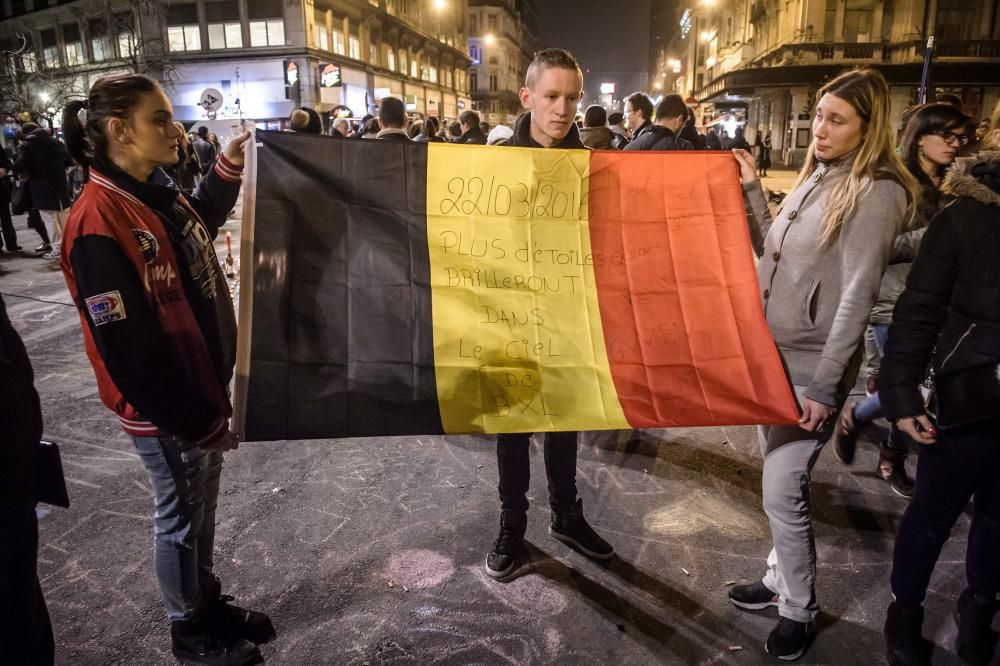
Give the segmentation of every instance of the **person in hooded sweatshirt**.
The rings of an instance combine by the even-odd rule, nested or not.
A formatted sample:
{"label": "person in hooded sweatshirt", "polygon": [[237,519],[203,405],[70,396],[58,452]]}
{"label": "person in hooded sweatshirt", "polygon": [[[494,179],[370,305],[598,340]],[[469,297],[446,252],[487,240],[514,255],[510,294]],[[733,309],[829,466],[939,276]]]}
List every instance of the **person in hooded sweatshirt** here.
{"label": "person in hooded sweatshirt", "polygon": [[[537,53],[527,71],[524,87],[518,93],[526,112],[519,117],[507,146],[541,148],[586,149],[574,120],[583,89],[582,71],[571,54],[561,49],[546,49]],[[582,501],[578,496],[576,481],[578,432],[550,432],[544,436],[544,460],[549,489],[549,501],[552,510],[549,529],[551,535],[593,559],[604,561],[613,558],[614,548],[595,532],[583,516]],[[499,534],[486,560],[486,571],[492,578],[503,578],[513,572],[524,553],[524,537],[526,532],[530,473],[529,442],[531,433],[497,435],[497,448],[501,509]]]}
{"label": "person in hooded sweatshirt", "polygon": [[597,150],[611,150],[616,149],[614,144],[616,136],[607,125],[607,113],[603,107],[595,104],[588,107],[584,113],[583,128],[580,132],[582,142],[589,148]]}

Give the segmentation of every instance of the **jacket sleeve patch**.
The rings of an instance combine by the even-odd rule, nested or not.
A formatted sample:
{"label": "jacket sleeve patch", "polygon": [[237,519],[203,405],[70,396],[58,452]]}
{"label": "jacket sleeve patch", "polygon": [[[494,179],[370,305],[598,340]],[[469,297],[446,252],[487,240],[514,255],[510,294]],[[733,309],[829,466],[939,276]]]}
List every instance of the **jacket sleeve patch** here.
{"label": "jacket sleeve patch", "polygon": [[126,314],[123,300],[118,290],[89,297],[85,299],[87,310],[95,326],[99,326],[108,323],[126,319]]}

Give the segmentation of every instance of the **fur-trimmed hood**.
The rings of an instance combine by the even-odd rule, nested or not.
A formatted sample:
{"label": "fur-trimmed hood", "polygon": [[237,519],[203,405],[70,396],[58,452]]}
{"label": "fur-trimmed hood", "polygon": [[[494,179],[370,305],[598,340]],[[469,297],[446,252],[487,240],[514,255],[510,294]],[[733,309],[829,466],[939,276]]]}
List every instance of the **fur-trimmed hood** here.
{"label": "fur-trimmed hood", "polygon": [[941,185],[942,193],[956,197],[968,197],[986,205],[1000,206],[1000,150],[980,152],[974,156],[956,159]]}

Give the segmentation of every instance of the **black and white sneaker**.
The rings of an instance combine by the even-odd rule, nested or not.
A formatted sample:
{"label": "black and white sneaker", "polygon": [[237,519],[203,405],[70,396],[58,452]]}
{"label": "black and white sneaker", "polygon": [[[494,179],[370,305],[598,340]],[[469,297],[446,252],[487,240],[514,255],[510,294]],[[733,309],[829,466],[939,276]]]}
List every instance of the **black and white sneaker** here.
{"label": "black and white sneaker", "polygon": [[731,603],[742,609],[749,610],[762,610],[771,606],[779,606],[779,595],[768,588],[760,581],[751,584],[735,586],[731,588],[728,595]]}
{"label": "black and white sneaker", "polygon": [[799,659],[809,647],[814,634],[814,627],[812,622],[799,622],[781,616],[778,623],[769,636],[765,644],[765,651],[784,661],[793,661]]}
{"label": "black and white sneaker", "polygon": [[244,639],[233,635],[227,631],[222,631],[205,621],[193,620],[183,620],[171,622],[172,651],[174,656],[186,662],[222,666],[252,666],[263,661],[262,657],[257,646]]}
{"label": "black and white sneaker", "polygon": [[486,560],[486,570],[488,575],[494,578],[503,578],[513,572],[517,565],[519,557],[523,555],[524,549],[524,537],[526,530],[527,517],[525,512],[502,510],[501,515],[501,522],[499,534],[492,549],[488,554]]}
{"label": "black and white sneaker", "polygon": [[550,521],[549,532],[551,536],[567,544],[593,559],[605,561],[610,560],[614,554],[614,549],[610,544],[596,533],[583,516],[581,499],[577,499],[574,505],[557,511],[553,510]]}

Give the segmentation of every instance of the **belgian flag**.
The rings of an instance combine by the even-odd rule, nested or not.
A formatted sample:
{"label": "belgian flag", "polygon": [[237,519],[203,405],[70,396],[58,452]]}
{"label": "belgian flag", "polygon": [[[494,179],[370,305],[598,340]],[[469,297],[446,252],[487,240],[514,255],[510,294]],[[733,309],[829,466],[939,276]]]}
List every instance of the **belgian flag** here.
{"label": "belgian flag", "polygon": [[522,432],[797,422],[797,405],[762,313],[737,167],[728,153],[623,153],[349,140],[259,130],[248,152],[241,255],[240,327],[234,425],[248,441],[385,435]]}

